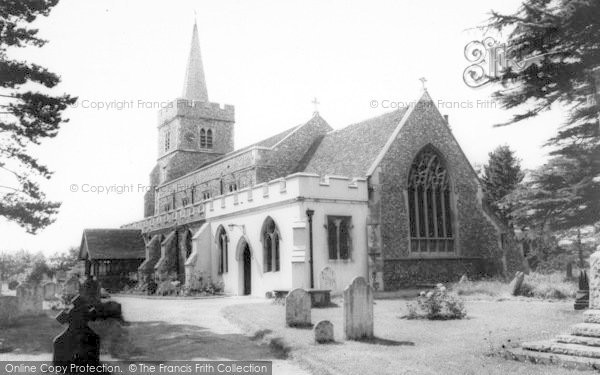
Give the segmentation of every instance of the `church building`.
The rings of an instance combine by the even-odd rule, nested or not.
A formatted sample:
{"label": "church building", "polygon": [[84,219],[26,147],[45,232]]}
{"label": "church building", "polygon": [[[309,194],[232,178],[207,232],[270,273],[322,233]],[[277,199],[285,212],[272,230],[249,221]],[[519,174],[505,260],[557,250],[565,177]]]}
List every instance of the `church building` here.
{"label": "church building", "polygon": [[107,236],[136,229],[145,243],[144,259],[137,269],[140,282],[178,280],[193,289],[206,282],[222,282],[227,294],[264,296],[266,292],[298,288],[331,290],[337,294],[357,276],[365,276],[376,290],[387,291],[439,282],[455,281],[464,273],[471,278],[513,271],[522,265],[522,257],[507,239],[507,230],[488,207],[478,178],[444,118],[425,89],[414,104],[358,123],[335,129],[316,112],[306,121],[254,144],[238,149],[234,147],[235,112],[233,106],[211,102],[208,97],[197,29],[194,25],[182,96],[158,112],[158,161],[150,173],[151,189],[144,198],[144,219],[102,233]]}

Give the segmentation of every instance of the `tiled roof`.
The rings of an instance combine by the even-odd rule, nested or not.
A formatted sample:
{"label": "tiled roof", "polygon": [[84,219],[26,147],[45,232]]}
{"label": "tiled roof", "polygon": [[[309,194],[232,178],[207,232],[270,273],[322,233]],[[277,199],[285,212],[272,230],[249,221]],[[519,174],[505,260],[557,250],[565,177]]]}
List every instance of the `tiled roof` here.
{"label": "tiled roof", "polygon": [[[83,233],[82,247],[87,244],[87,249],[90,259],[141,259],[145,258],[145,244],[142,235],[141,230],[129,229],[85,229]],[[81,257],[83,249],[80,249],[80,257]]]}
{"label": "tiled roof", "polygon": [[336,175],[352,177],[365,177],[369,168],[373,163],[408,109],[403,108],[346,127],[329,133],[325,136],[304,170],[305,172],[323,175]]}

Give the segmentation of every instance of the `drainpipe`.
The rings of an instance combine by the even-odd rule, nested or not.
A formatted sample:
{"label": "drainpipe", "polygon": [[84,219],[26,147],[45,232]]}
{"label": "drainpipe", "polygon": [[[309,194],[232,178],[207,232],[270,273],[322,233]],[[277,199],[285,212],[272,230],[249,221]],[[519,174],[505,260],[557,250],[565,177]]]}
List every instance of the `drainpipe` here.
{"label": "drainpipe", "polygon": [[314,281],[313,258],[313,239],[312,218],[315,210],[307,209],[306,214],[308,218],[309,228],[309,253],[310,259],[309,257],[310,273],[310,288],[313,289],[314,287]]}

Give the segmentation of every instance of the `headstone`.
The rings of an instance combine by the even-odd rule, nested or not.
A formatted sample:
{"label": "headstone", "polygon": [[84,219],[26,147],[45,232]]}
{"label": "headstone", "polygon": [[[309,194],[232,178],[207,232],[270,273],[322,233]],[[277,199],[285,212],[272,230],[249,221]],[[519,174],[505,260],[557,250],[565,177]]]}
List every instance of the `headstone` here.
{"label": "headstone", "polygon": [[320,344],[332,342],[334,341],[334,334],[333,325],[329,320],[324,320],[318,322],[314,329],[315,338],[315,342]]}
{"label": "headstone", "polygon": [[4,325],[12,322],[14,318],[15,318],[19,315],[18,310],[18,302],[16,296],[4,296],[0,295],[0,324]]}
{"label": "headstone", "polygon": [[343,291],[344,303],[344,330],[346,338],[350,340],[368,339],[373,337],[373,291],[364,278],[359,276],[355,278],[349,286]]}
{"label": "headstone", "polygon": [[578,285],[579,283],[579,289],[576,294],[574,306],[574,310],[581,310],[589,308],[589,298],[590,294],[589,289],[589,281],[585,269],[580,272],[579,280]]}
{"label": "headstone", "polygon": [[516,296],[519,292],[521,287],[524,280],[524,273],[519,271],[515,274],[514,278],[509,285],[509,290],[511,295]]}
{"label": "headstone", "polygon": [[57,284],[53,282],[48,282],[43,285],[44,300],[52,300],[56,298],[57,286]]}
{"label": "headstone", "polygon": [[75,296],[79,294],[80,284],[78,277],[77,277],[73,275],[73,276],[66,281],[63,288],[63,295],[70,295]]}
{"label": "headstone", "polygon": [[304,327],[311,326],[311,298],[308,292],[303,289],[299,288],[290,292],[285,299],[286,313],[286,325],[292,327]]}
{"label": "headstone", "polygon": [[335,272],[332,268],[327,266],[322,269],[319,276],[319,288],[321,289],[335,291],[337,288],[336,281]]}
{"label": "headstone", "polygon": [[570,262],[568,262],[566,268],[566,278],[570,279],[573,278],[573,264]]}
{"label": "headstone", "polygon": [[589,290],[590,292],[589,303],[589,308],[594,310],[600,309],[600,244],[590,258]]}
{"label": "headstone", "polygon": [[88,276],[82,285],[81,285],[79,293],[82,299],[90,305],[95,306],[100,303],[100,286],[98,282],[92,276]]}
{"label": "headstone", "polygon": [[99,366],[100,344],[100,338],[88,325],[89,321],[95,319],[95,310],[89,307],[86,301],[77,295],[72,301],[73,307],[67,311],[61,312],[55,319],[62,324],[68,323],[69,325],[66,330],[54,339],[53,352],[53,361],[55,365],[69,366],[71,363],[82,364],[93,366]]}
{"label": "headstone", "polygon": [[38,285],[22,284],[17,287],[16,291],[17,299],[17,306],[19,315],[37,315],[43,312],[43,307],[44,293],[42,287]]}

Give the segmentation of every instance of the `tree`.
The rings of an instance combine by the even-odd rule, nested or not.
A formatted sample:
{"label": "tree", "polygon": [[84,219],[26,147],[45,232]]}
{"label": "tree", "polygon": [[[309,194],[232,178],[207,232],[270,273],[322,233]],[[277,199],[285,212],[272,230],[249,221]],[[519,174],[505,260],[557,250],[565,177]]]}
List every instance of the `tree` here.
{"label": "tree", "polygon": [[52,277],[54,273],[50,268],[44,258],[37,260],[32,266],[30,271],[27,276],[26,281],[28,283],[37,284],[41,283],[45,275],[49,277]]}
{"label": "tree", "polygon": [[505,109],[526,108],[505,123],[497,126],[513,124],[532,117],[557,105],[563,106],[568,112],[568,118],[556,135],[546,144],[553,147],[551,154],[553,158],[544,166],[536,171],[531,181],[515,196],[520,203],[529,202],[525,207],[516,206],[515,216],[525,218],[529,208],[534,214],[534,222],[539,225],[551,220],[554,227],[565,229],[598,222],[600,218],[598,207],[600,177],[600,129],[599,125],[600,103],[599,87],[600,81],[600,2],[596,0],[526,0],[515,14],[506,15],[493,12],[488,27],[500,31],[509,31],[507,42],[513,57],[521,60],[543,56],[539,62],[518,73],[507,67],[498,77],[492,77],[492,81],[502,86],[493,95]]}
{"label": "tree", "polygon": [[0,215],[25,228],[27,232],[34,233],[52,223],[61,203],[47,200],[39,184],[39,179],[50,179],[52,172],[31,155],[29,145],[39,145],[43,139],[55,137],[61,124],[67,120],[62,117],[62,112],[77,99],[65,94],[56,97],[45,93],[60,82],[59,76],[36,64],[12,59],[7,55],[9,48],[21,48],[29,46],[42,47],[47,42],[37,36],[38,30],[27,26],[41,16],[47,16],[59,0],[0,0],[0,97],[4,100],[0,107],[0,172],[11,177],[11,182],[0,185]]}
{"label": "tree", "polygon": [[598,221],[598,213],[600,209],[600,184],[587,182],[593,178],[592,170],[598,167],[593,165],[596,161],[588,155],[578,155],[571,158],[562,156],[553,158],[548,162],[533,172],[526,182],[520,185],[515,191],[504,198],[501,203],[512,208],[510,215],[512,221],[516,223],[521,227],[540,232],[547,230],[566,230],[593,225]]}
{"label": "tree", "polygon": [[60,253],[56,253],[49,257],[49,261],[48,261],[50,268],[53,272],[62,271],[67,271],[78,264],[79,248],[75,247],[70,247],[67,252]]}
{"label": "tree", "polygon": [[505,224],[509,225],[509,215],[511,208],[510,202],[503,202],[502,199],[516,189],[518,185],[523,179],[524,175],[520,166],[520,162],[515,156],[514,152],[507,145],[497,147],[494,151],[489,153],[489,160],[483,167],[483,171],[482,180],[484,188],[490,203],[496,210]]}

